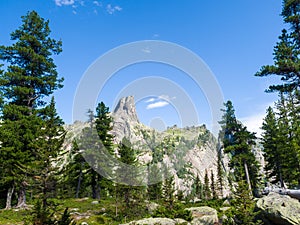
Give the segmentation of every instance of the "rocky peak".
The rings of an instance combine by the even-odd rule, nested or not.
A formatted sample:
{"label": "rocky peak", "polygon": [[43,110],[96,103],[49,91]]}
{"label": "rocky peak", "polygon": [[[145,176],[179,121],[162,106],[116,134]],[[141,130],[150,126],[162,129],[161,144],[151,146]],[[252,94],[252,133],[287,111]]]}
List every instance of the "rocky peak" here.
{"label": "rocky peak", "polygon": [[115,119],[120,119],[127,120],[127,121],[139,123],[138,116],[137,116],[135,104],[133,96],[127,96],[129,97],[124,97],[120,99],[113,113]]}

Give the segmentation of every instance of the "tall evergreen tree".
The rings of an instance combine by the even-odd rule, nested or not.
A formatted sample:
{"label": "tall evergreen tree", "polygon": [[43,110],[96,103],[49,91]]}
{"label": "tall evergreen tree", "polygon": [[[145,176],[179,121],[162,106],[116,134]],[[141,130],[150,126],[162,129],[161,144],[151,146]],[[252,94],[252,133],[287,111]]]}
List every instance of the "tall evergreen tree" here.
{"label": "tall evergreen tree", "polygon": [[224,146],[224,152],[230,154],[231,158],[229,164],[230,167],[234,172],[235,181],[246,180],[248,184],[250,190],[253,188],[257,188],[258,182],[258,172],[259,166],[254,154],[252,151],[252,147],[255,143],[256,138],[254,133],[249,132],[245,126],[238,122],[235,116],[233,105],[231,101],[228,101],[224,104],[225,106],[223,117],[221,122],[220,120],[221,127],[220,136]]}
{"label": "tall evergreen tree", "polygon": [[165,206],[167,209],[168,210],[172,210],[175,204],[175,191],[174,176],[172,176],[167,179],[164,180],[163,187],[163,198]]}
{"label": "tall evergreen tree", "polygon": [[148,183],[150,183],[151,184],[147,186],[147,191],[149,199],[150,200],[154,200],[158,201],[162,196],[162,183],[160,180],[162,179],[160,170],[159,169],[156,164],[148,165],[149,170],[148,179]]}
{"label": "tall evergreen tree", "polygon": [[215,182],[215,179],[213,171],[211,169],[211,180],[210,178],[211,182],[211,190],[213,199],[217,199],[217,194]]}
{"label": "tall evergreen tree", "polygon": [[283,84],[273,85],[270,86],[268,91],[289,91],[293,89],[299,89],[300,87],[300,26],[300,11],[299,0],[283,0],[283,9],[281,15],[283,18],[285,23],[289,24],[289,29],[283,29],[279,41],[274,48],[274,65],[267,65],[262,67],[260,71],[256,73],[256,76],[264,76],[275,75],[281,78],[284,83]]}
{"label": "tall evergreen tree", "polygon": [[263,147],[264,157],[266,161],[265,170],[267,174],[267,178],[272,179],[274,179],[271,181],[275,183],[280,181],[281,187],[285,187],[284,186],[282,171],[282,167],[284,155],[284,153],[279,147],[280,143],[279,142],[279,129],[277,119],[275,114],[272,108],[270,106],[267,110],[267,114],[264,120],[262,127],[263,131],[262,138],[262,143]]}
{"label": "tall evergreen tree", "polygon": [[208,171],[206,170],[205,169],[204,184],[204,196],[206,200],[211,199],[211,191],[209,181]]}
{"label": "tall evergreen tree", "polygon": [[217,167],[217,179],[216,186],[218,193],[219,196],[223,197],[224,180],[224,172],[222,162],[221,148],[218,152]]}
{"label": "tall evergreen tree", "polygon": [[[104,152],[102,153],[108,154],[112,154],[110,155],[114,156],[114,148],[113,150],[114,145],[113,140],[114,136],[111,134],[112,128],[113,130],[112,124],[113,120],[110,114],[109,109],[103,102],[101,102],[97,105],[96,109],[95,122],[95,126],[101,145],[100,150]],[[99,190],[97,193],[97,197],[99,200],[100,196],[100,192],[112,195],[112,193],[114,189],[113,184],[111,181],[104,177],[99,174],[96,175],[97,181],[97,183]]]}
{"label": "tall evergreen tree", "polygon": [[34,149],[34,142],[40,135],[41,131],[44,127],[41,115],[40,109],[44,107],[46,103],[43,98],[52,94],[54,90],[61,88],[63,79],[59,79],[52,56],[58,54],[62,51],[61,46],[61,41],[57,41],[49,37],[50,33],[49,22],[40,17],[35,11],[30,11],[26,16],[22,16],[22,24],[18,29],[11,33],[11,38],[14,44],[10,46],[0,46],[0,59],[6,61],[7,65],[7,70],[0,76],[1,96],[5,96],[2,116],[1,138],[2,142],[1,147],[1,160],[6,162],[3,166],[5,170],[6,183],[11,187],[8,190],[7,208],[10,208],[12,190],[18,190],[18,207],[22,207],[26,205],[25,190],[29,183],[29,178],[33,175],[31,172],[32,163],[36,158],[38,149]]}
{"label": "tall evergreen tree", "polygon": [[42,116],[43,124],[39,137],[34,143],[33,145],[36,150],[36,155],[34,167],[35,173],[40,175],[38,179],[35,179],[38,185],[38,189],[40,189],[42,194],[42,207],[47,208],[47,200],[50,192],[54,189],[55,177],[59,169],[56,161],[61,152],[65,137],[66,132],[63,127],[63,121],[58,115],[56,111],[54,97],[52,97],[50,104],[44,108],[41,112]]}

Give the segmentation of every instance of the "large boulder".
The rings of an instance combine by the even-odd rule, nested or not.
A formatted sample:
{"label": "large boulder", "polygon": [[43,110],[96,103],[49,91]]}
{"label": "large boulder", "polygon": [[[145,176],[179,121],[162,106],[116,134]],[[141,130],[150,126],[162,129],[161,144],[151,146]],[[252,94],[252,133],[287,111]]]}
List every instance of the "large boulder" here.
{"label": "large boulder", "polygon": [[188,223],[184,220],[180,219],[176,219],[162,218],[145,218],[147,219],[143,219],[135,221],[129,222],[131,223],[123,224],[124,225],[177,225],[181,224],[190,225],[190,223]]}
{"label": "large boulder", "polygon": [[257,201],[257,208],[261,209],[262,211],[262,215],[264,219],[265,220],[271,224],[278,225],[299,225],[300,223],[300,204],[298,200],[292,198],[287,195],[279,195],[281,194],[271,192],[266,196],[262,198]]}
{"label": "large boulder", "polygon": [[207,206],[202,206],[204,207],[195,207],[185,209],[192,212],[192,217],[193,218],[191,222],[192,225],[212,225],[216,223],[218,223],[218,219],[217,210]]}

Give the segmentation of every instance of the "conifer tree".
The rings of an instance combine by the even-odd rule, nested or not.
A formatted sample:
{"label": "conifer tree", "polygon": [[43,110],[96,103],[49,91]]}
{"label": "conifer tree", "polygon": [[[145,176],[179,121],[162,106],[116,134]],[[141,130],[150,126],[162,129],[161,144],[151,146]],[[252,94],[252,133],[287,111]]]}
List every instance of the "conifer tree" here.
{"label": "conifer tree", "polygon": [[222,164],[222,160],[221,149],[218,151],[217,168],[217,181],[216,186],[219,193],[219,196],[223,197],[223,193],[224,179],[224,173]]}
{"label": "conifer tree", "polygon": [[217,199],[217,195],[215,183],[215,180],[213,171],[211,169],[211,190],[213,199]]}
{"label": "conifer tree", "polygon": [[[97,105],[96,109],[95,122],[95,127],[99,138],[100,144],[100,151],[102,151],[102,153],[109,154],[113,156],[114,156],[114,151],[113,146],[114,148],[113,140],[114,136],[111,134],[112,128],[113,130],[112,124],[113,120],[110,114],[109,109],[103,102],[101,102]],[[114,193],[112,193],[114,189],[113,184],[110,180],[98,174],[97,175],[95,176],[97,180],[96,182],[99,190],[97,192],[97,198],[100,199],[100,192],[112,195]]]}
{"label": "conifer tree", "polygon": [[262,127],[263,131],[262,138],[262,143],[263,147],[264,157],[266,161],[265,170],[267,174],[267,178],[272,179],[272,183],[280,182],[282,188],[283,187],[284,187],[282,168],[284,153],[279,147],[280,146],[279,139],[279,129],[278,124],[275,113],[271,107],[270,106],[267,110],[267,114],[265,118]]}
{"label": "conifer tree", "polygon": [[200,199],[203,199],[203,186],[200,179],[198,174],[197,174],[194,184],[196,197]]}
{"label": "conifer tree", "polygon": [[224,151],[226,153],[230,153],[231,157],[229,164],[234,173],[235,181],[246,180],[248,184],[250,191],[252,188],[256,189],[258,184],[258,172],[259,166],[254,154],[252,151],[252,146],[254,146],[256,137],[254,133],[249,132],[245,126],[238,122],[235,116],[233,105],[231,101],[227,101],[224,105],[225,105],[225,109],[221,110],[224,112],[221,122],[220,120],[221,127],[220,136],[223,143]]}
{"label": "conifer tree", "polygon": [[207,170],[205,170],[204,185],[204,196],[206,200],[211,199],[211,191],[210,187],[208,174]]}
{"label": "conifer tree", "polygon": [[256,73],[256,76],[265,76],[274,75],[280,77],[284,83],[276,85],[271,85],[267,91],[284,91],[282,92],[290,91],[294,89],[299,89],[300,85],[300,59],[299,61],[300,55],[300,9],[298,0],[283,0],[283,7],[281,15],[283,18],[285,23],[289,24],[289,29],[283,29],[278,41],[274,48],[274,65],[267,65],[262,67],[260,71]]}
{"label": "conifer tree", "polygon": [[153,165],[148,165],[148,168],[152,168],[147,171],[149,171],[148,178],[148,183],[150,183],[151,184],[147,186],[147,191],[149,199],[150,200],[154,200],[158,201],[162,196],[162,183],[160,180],[162,179],[160,170],[159,169],[156,164],[151,164]]}
{"label": "conifer tree", "polygon": [[49,37],[50,35],[49,22],[40,17],[34,10],[22,17],[22,24],[18,29],[11,33],[11,40],[15,42],[10,46],[0,46],[0,59],[6,61],[7,65],[7,70],[0,76],[1,96],[5,96],[2,114],[1,140],[4,140],[1,145],[1,161],[7,162],[2,165],[5,172],[6,182],[10,187],[8,190],[7,208],[10,208],[12,192],[14,189],[18,191],[18,202],[17,207],[26,207],[25,191],[30,182],[27,180],[33,176],[32,171],[33,163],[36,159],[36,153],[39,149],[34,149],[34,143],[44,127],[40,111],[46,104],[43,98],[52,94],[56,89],[61,88],[63,79],[59,79],[52,56],[58,54],[62,51],[61,46],[61,41],[57,41]]}
{"label": "conifer tree", "polygon": [[40,135],[38,139],[34,142],[33,147],[37,150],[36,154],[36,158],[34,167],[35,173],[39,175],[39,178],[35,180],[38,185],[38,189],[40,189],[42,193],[42,207],[47,208],[47,200],[50,192],[54,189],[55,177],[59,169],[55,162],[60,154],[65,137],[66,132],[63,127],[63,121],[58,115],[56,111],[54,97],[52,97],[50,104],[41,111],[42,115],[43,125],[40,131]]}
{"label": "conifer tree", "polygon": [[167,209],[168,210],[172,210],[175,204],[175,197],[174,176],[172,176],[170,177],[164,181],[163,186],[163,197],[165,205],[165,206]]}
{"label": "conifer tree", "polygon": [[64,170],[64,174],[63,181],[60,183],[63,183],[64,189],[67,189],[67,191],[71,192],[71,196],[70,193],[64,193],[64,195],[69,195],[67,196],[78,198],[83,195],[88,186],[88,174],[90,174],[92,169],[88,163],[86,162],[78,145],[78,140],[73,140],[72,145],[72,147],[68,161],[69,161]]}

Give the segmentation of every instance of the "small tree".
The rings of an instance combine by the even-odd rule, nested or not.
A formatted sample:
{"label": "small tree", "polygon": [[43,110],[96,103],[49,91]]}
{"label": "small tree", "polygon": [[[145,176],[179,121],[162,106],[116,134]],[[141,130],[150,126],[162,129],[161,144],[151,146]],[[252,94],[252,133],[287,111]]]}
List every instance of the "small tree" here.
{"label": "small tree", "polygon": [[210,187],[208,174],[207,170],[205,170],[204,185],[204,196],[206,200],[211,199],[211,191]]}
{"label": "small tree", "polygon": [[213,199],[217,199],[217,194],[215,184],[215,180],[213,171],[211,169],[211,190]]}

